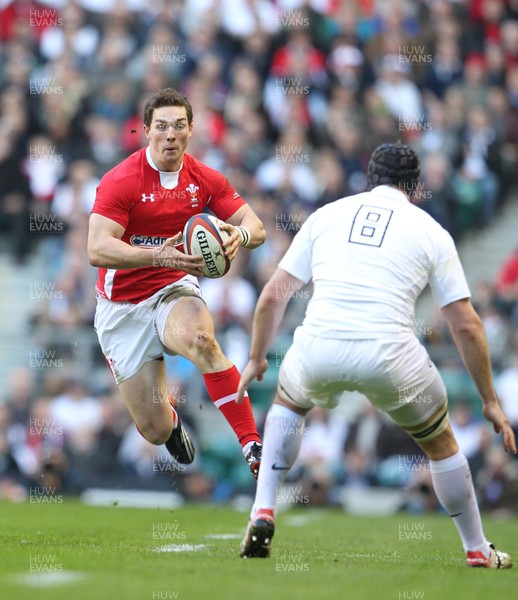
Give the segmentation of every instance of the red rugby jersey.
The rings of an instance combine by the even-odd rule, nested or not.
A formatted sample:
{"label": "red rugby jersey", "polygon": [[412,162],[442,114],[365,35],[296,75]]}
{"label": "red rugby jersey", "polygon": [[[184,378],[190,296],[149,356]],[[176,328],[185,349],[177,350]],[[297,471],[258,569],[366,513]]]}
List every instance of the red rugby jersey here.
{"label": "red rugby jersey", "polygon": [[[125,228],[122,240],[130,245],[153,249],[163,244],[165,240],[182,231],[189,217],[201,212],[207,207],[220,219],[226,221],[245,203],[223,175],[185,153],[183,163],[179,173],[159,172],[153,163],[148,148],[142,148],[117,165],[103,177],[97,189],[95,202],[92,211],[115,221]],[[131,269],[98,269],[97,293],[113,301],[137,303],[151,296],[161,288],[184,277],[186,272],[165,268],[144,267]]]}

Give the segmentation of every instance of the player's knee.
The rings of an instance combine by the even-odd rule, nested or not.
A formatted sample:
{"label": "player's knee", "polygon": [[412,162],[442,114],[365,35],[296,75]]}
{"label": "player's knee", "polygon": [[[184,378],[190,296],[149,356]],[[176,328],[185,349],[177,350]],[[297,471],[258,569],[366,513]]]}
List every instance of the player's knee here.
{"label": "player's knee", "polygon": [[190,341],[190,349],[193,354],[200,359],[210,362],[220,353],[220,349],[213,335],[203,330],[197,330],[192,334]]}
{"label": "player's knee", "polygon": [[419,442],[425,452],[431,460],[442,460],[454,455],[459,451],[459,447],[450,426],[448,426],[445,430],[432,439],[424,442]]}
{"label": "player's knee", "polygon": [[138,423],[138,429],[142,436],[149,442],[154,445],[161,445],[165,443],[169,438],[171,434],[171,430],[165,425],[160,423],[149,422],[147,423]]}

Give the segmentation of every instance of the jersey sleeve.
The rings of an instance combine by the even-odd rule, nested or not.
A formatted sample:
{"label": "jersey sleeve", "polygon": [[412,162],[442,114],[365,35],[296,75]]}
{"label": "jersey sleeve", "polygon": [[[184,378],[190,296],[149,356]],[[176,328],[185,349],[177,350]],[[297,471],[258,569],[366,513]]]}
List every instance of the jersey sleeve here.
{"label": "jersey sleeve", "polygon": [[208,202],[208,206],[219,219],[226,221],[240,208],[246,203],[223,175],[211,169],[208,179],[208,191],[210,198]]}
{"label": "jersey sleeve", "polygon": [[312,251],[311,228],[311,217],[309,217],[295,236],[290,246],[284,256],[279,263],[279,267],[306,284],[312,277]]}
{"label": "jersey sleeve", "polygon": [[115,185],[110,171],[101,180],[96,190],[96,198],[92,209],[92,213],[96,213],[106,217],[116,222],[126,229],[129,221],[129,213],[134,201],[132,194],[133,190],[130,179],[119,180]]}
{"label": "jersey sleeve", "polygon": [[434,241],[435,251],[435,255],[430,274],[430,278],[429,282],[433,297],[440,308],[458,300],[471,297],[470,290],[466,280],[465,274],[452,238],[449,233],[441,228],[441,233]]}

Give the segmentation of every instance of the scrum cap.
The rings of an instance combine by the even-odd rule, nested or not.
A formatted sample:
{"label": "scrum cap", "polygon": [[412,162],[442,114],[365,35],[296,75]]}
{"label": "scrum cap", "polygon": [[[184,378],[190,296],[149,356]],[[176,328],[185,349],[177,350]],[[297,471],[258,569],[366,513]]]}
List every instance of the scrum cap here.
{"label": "scrum cap", "polygon": [[368,189],[370,190],[379,185],[393,185],[397,186],[403,191],[405,191],[411,199],[416,190],[420,171],[419,160],[416,154],[409,146],[405,145],[399,141],[395,143],[384,143],[375,148],[371,156],[368,167],[367,175]]}

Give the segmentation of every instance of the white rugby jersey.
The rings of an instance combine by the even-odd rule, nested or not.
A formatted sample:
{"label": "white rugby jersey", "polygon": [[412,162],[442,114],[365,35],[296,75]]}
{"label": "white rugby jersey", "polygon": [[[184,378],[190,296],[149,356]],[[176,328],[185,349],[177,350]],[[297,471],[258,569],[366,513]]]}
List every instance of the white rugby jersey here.
{"label": "white rugby jersey", "polygon": [[415,302],[428,283],[439,308],[471,295],[453,240],[448,232],[423,210],[410,203],[404,193],[392,187],[383,185],[375,188],[371,191],[340,199],[319,209],[309,217],[295,237],[290,247],[278,266],[305,283],[313,278],[314,292],[309,303],[303,325],[310,332],[321,337],[371,339],[413,330]]}

